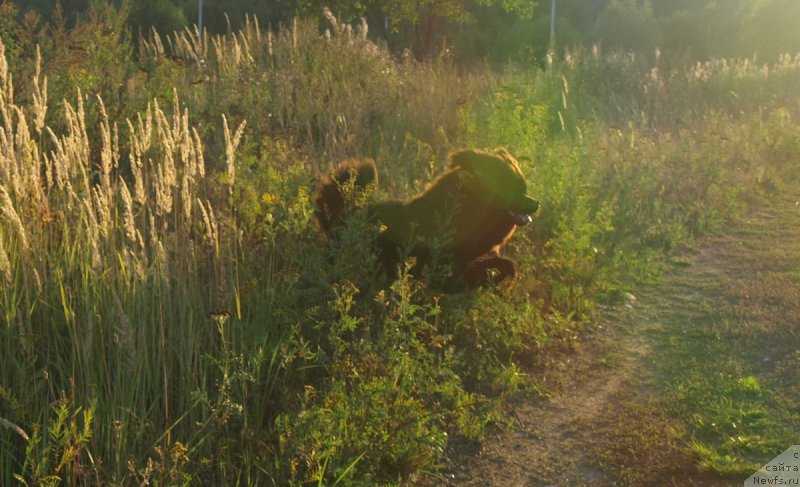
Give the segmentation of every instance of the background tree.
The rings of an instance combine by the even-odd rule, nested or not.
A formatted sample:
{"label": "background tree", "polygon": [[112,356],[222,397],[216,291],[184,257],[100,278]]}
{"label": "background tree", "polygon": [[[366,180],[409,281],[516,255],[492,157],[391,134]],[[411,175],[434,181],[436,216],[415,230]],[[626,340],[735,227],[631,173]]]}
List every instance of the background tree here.
{"label": "background tree", "polygon": [[414,35],[412,44],[415,55],[422,58],[430,55],[436,42],[441,39],[445,32],[446,27],[455,25],[472,24],[476,22],[476,12],[486,13],[486,7],[499,6],[505,13],[511,13],[523,19],[531,19],[539,2],[532,0],[416,0],[412,1],[396,0],[383,0],[383,9],[395,29],[401,28],[404,24],[413,26]]}
{"label": "background tree", "polygon": [[658,24],[654,16],[652,5],[649,0],[612,0],[601,12],[594,29],[592,40],[610,47],[616,47],[627,49],[652,50],[661,44],[661,32]]}
{"label": "background tree", "polygon": [[[410,48],[418,58],[428,58],[445,46],[454,50],[458,60],[491,59],[497,66],[512,60],[537,60],[543,57],[548,45],[550,1],[521,0],[317,0],[204,0],[204,24],[211,34],[237,28],[248,14],[256,15],[262,26],[286,25],[296,17],[317,18],[321,27],[327,26],[321,12],[327,5],[340,22],[353,23],[366,17],[371,37],[385,40],[396,54]],[[656,46],[666,53],[676,53],[694,59],[722,56],[750,57],[756,54],[763,61],[775,60],[782,53],[797,53],[800,46],[800,3],[796,0],[648,0],[558,0],[556,27],[557,45],[561,48],[599,43],[607,47],[652,51]],[[57,11],[68,27],[89,18],[91,11],[109,3],[128,13],[128,23],[134,35],[147,32],[153,27],[164,33],[197,22],[197,0],[0,0],[5,18],[21,22],[28,11],[36,11],[45,23],[54,21]],[[10,31],[3,34],[10,39],[14,38]]]}
{"label": "background tree", "polygon": [[139,0],[132,3],[128,23],[136,30],[141,29],[144,33],[153,28],[160,32],[170,32],[181,29],[187,22],[180,0]]}
{"label": "background tree", "polygon": [[782,54],[796,54],[800,49],[800,2],[793,0],[770,0],[758,2],[747,2],[742,5],[742,12],[739,17],[740,21],[737,50],[742,53],[750,51],[756,54],[761,61],[772,61]]}

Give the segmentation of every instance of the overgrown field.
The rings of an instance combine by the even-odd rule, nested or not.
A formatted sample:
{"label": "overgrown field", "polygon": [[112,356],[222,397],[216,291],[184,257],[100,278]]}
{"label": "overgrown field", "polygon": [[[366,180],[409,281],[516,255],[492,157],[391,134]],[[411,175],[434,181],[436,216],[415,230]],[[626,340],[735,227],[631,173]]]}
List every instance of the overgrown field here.
{"label": "overgrown field", "polygon": [[[0,464],[0,483],[57,484],[352,485],[398,484],[437,475],[452,437],[479,437],[487,423],[504,420],[497,406],[508,393],[537,386],[536,367],[552,347],[570,342],[599,299],[611,299],[634,282],[654,277],[665,254],[700,234],[720,228],[753,194],[774,192],[797,177],[800,148],[800,57],[787,56],[770,67],[746,60],[720,60],[689,66],[662,57],[592,51],[571,52],[544,66],[511,66],[504,74],[454,65],[445,55],[427,63],[389,54],[366,38],[366,28],[327,24],[328,35],[320,34],[316,20],[267,31],[253,21],[239,31],[202,40],[190,30],[135,43],[111,9],[71,29],[56,25],[35,35],[22,29],[14,45],[6,45],[0,69]],[[374,277],[368,225],[353,220],[339,242],[325,242],[312,218],[314,182],[340,158],[370,156],[378,160],[385,196],[410,197],[443,169],[445,155],[455,148],[504,146],[521,159],[532,195],[544,202],[536,221],[516,233],[509,246],[522,275],[512,287],[441,296],[404,273],[385,290]]]}

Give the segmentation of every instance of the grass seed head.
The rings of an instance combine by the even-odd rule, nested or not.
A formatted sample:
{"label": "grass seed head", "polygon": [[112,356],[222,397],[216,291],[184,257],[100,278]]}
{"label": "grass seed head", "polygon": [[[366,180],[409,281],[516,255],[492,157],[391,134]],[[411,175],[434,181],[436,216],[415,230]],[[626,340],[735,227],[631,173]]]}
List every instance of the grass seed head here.
{"label": "grass seed head", "polygon": [[2,275],[4,284],[6,286],[10,286],[12,283],[12,276],[11,265],[7,254],[4,246],[2,236],[0,236],[0,275]]}
{"label": "grass seed head", "polygon": [[21,220],[5,187],[0,186],[0,209],[2,209],[3,216],[11,225],[13,227],[18,239],[20,247],[23,251],[27,251],[29,247],[28,242],[27,233]]}

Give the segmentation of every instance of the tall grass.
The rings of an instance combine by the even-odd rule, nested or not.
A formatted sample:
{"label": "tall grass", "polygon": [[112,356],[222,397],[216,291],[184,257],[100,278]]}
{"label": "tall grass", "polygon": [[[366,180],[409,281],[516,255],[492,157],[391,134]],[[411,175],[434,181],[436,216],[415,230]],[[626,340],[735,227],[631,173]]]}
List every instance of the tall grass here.
{"label": "tall grass", "polygon": [[[349,270],[363,266],[363,255],[325,271],[326,254],[311,218],[309,184],[317,170],[347,152],[364,153],[370,145],[355,138],[369,124],[419,124],[435,138],[446,132],[441,123],[411,118],[410,105],[434,104],[438,93],[456,94],[442,85],[423,84],[428,72],[460,84],[454,69],[395,64],[384,52],[347,33],[316,37],[307,23],[263,37],[254,23],[241,32],[202,40],[188,31],[175,34],[165,48],[157,36],[142,44],[143,73],[126,81],[128,106],[142,108],[127,120],[109,115],[128,112],[127,106],[106,108],[102,98],[83,94],[79,86],[60,105],[59,113],[48,113],[48,67],[35,64],[34,84],[18,105],[7,64],[0,64],[3,165],[1,170],[3,314],[1,394],[4,474],[29,483],[180,483],[196,478],[205,482],[280,483],[352,472],[365,452],[349,443],[374,446],[384,459],[377,468],[371,457],[362,471],[390,469],[408,473],[442,455],[441,447],[424,454],[434,436],[443,442],[447,410],[431,411],[434,405],[467,396],[447,365],[434,377],[435,366],[407,362],[404,343],[425,332],[419,353],[440,364],[451,362],[426,340],[444,341],[429,328],[412,329],[408,323],[377,351],[361,350],[358,363],[347,357],[353,325],[346,320]],[[339,422],[327,423],[328,402],[341,395],[354,400],[362,382],[339,389],[336,378],[350,382],[351,368],[386,355],[383,347],[398,349],[395,356],[407,363],[403,373],[392,364],[373,368],[375,392],[356,403],[342,402]],[[374,419],[375,430],[343,437],[344,446],[317,450],[367,412],[383,416],[406,415],[394,427]],[[400,70],[409,69],[422,98],[377,97],[401,89]],[[427,381],[424,391],[402,389],[396,399],[391,375],[398,374]],[[378,322],[410,318],[418,304],[401,304],[397,313],[372,318]],[[251,114],[256,135],[244,140],[244,113]],[[363,108],[386,99],[386,113],[368,115]],[[384,298],[407,303],[413,292],[405,288]],[[416,423],[406,440],[394,447],[391,437]],[[469,402],[456,417],[467,418],[475,405]],[[350,58],[346,68],[339,65],[342,53]],[[403,133],[393,144],[410,144]],[[368,320],[374,334],[386,331]],[[372,102],[353,96],[373,94]],[[236,148],[250,144],[244,156]]]}
{"label": "tall grass", "polygon": [[[127,126],[127,143],[122,144],[119,126],[110,124],[103,101],[99,100],[99,140],[89,140],[83,94],[77,91],[75,104],[63,103],[63,131],[56,133],[46,125],[46,79],[34,81],[34,102],[29,106],[15,105],[12,79],[4,62],[0,66],[3,159],[1,193],[3,217],[3,350],[2,393],[16,424],[30,426],[27,457],[12,453],[23,446],[17,437],[9,443],[3,471],[21,473],[36,482],[44,474],[54,474],[71,481],[100,477],[98,471],[125,472],[131,459],[142,460],[130,448],[144,441],[167,451],[175,446],[169,432],[182,422],[200,419],[195,392],[212,386],[220,373],[204,361],[236,336],[227,330],[215,328],[209,314],[215,308],[237,310],[237,241],[224,207],[211,204],[212,193],[205,180],[204,146],[177,99],[166,114],[156,102]],[[229,140],[229,166],[235,165],[233,140]],[[65,431],[55,434],[53,425],[62,423]]]}
{"label": "tall grass", "polygon": [[[263,30],[255,19],[247,21],[240,31],[201,40],[197,32],[188,29],[163,39],[156,34],[141,43],[142,61],[146,69],[136,81],[147,86],[160,82],[164,91],[178,87],[179,92],[187,93],[192,113],[217,113],[221,111],[246,118],[256,133],[285,137],[313,156],[313,164],[325,169],[334,162],[346,157],[371,156],[386,161],[385,165],[401,165],[410,157],[416,157],[421,144],[432,158],[441,159],[457,137],[460,112],[487,86],[493,76],[487,72],[461,73],[447,57],[439,57],[431,64],[417,63],[409,56],[393,57],[384,46],[368,39],[366,22],[352,29],[329,16],[322,36],[316,22],[297,21],[279,31]],[[175,72],[175,58],[184,64],[184,72]]]}
{"label": "tall grass", "polygon": [[[0,64],[0,274],[1,279],[0,464],[4,482],[51,483],[267,484],[310,483],[393,484],[438,474],[443,464],[449,437],[478,437],[487,422],[499,420],[497,398],[538,381],[525,372],[592,313],[596,299],[655,273],[660,254],[722,224],[750,194],[772,192],[795,170],[800,141],[795,87],[800,76],[797,59],[788,57],[767,69],[743,61],[669,67],[620,53],[573,53],[543,69],[517,68],[503,75],[458,68],[445,57],[423,64],[391,54],[366,38],[364,24],[354,30],[329,18],[327,35],[306,21],[267,31],[252,20],[237,32],[201,38],[191,29],[162,38],[154,34],[107,69],[129,74],[117,92],[75,74],[82,69],[54,58],[60,51],[47,43],[28,63]],[[463,145],[507,146],[523,160],[531,191],[545,203],[536,223],[517,233],[509,250],[521,265],[521,278],[513,288],[442,297],[401,271],[393,285],[383,289],[373,274],[369,224],[355,217],[336,242],[324,242],[312,218],[313,182],[341,157],[370,156],[379,159],[386,193],[402,198],[418,190],[440,169],[445,153]],[[101,67],[108,52],[126,53],[127,37],[111,37],[86,53]],[[65,35],[76,42],[100,42],[80,25]],[[33,81],[15,93],[12,70]]]}

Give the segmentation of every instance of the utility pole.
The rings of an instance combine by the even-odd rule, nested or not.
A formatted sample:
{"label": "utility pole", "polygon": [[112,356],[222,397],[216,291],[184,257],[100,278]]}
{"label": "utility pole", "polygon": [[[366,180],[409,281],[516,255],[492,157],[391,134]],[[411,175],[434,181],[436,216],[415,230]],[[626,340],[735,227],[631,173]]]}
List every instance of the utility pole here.
{"label": "utility pole", "polygon": [[556,4],[556,0],[552,0],[551,7],[550,30],[550,44],[549,48],[550,52],[554,52],[555,48],[555,22]]}
{"label": "utility pole", "polygon": [[202,43],[203,33],[203,0],[198,0],[198,29],[200,37]]}

